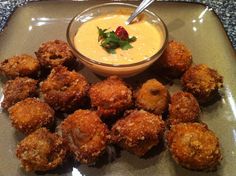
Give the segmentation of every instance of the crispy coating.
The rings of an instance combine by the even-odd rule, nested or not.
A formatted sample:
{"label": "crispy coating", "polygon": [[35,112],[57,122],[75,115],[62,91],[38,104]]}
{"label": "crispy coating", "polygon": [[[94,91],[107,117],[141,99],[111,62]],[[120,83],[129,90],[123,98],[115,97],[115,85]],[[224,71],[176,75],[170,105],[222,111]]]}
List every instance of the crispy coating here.
{"label": "crispy coating", "polygon": [[77,110],[72,114],[67,117],[60,125],[59,128],[59,132],[68,144],[70,150],[74,155],[77,161],[78,161],[83,164],[90,164],[96,161],[97,158],[102,154],[106,147],[108,142],[109,136],[109,132],[107,126],[103,123],[102,122],[99,117],[95,111],[85,110]]}
{"label": "crispy coating", "polygon": [[26,137],[17,145],[16,154],[16,155],[21,162],[21,163],[23,167],[27,172],[40,171],[45,171],[53,169],[62,164],[63,161],[66,155],[67,148],[63,140],[59,135],[51,133],[45,128],[40,128]]}
{"label": "crispy coating", "polygon": [[69,47],[67,43],[63,41],[59,40],[52,40],[54,41],[49,41],[41,44],[41,45],[37,52],[35,52],[36,55],[41,65],[46,68],[52,68],[61,65],[66,65],[71,62],[75,61],[76,58],[75,57]]}
{"label": "crispy coating", "polygon": [[174,42],[173,40],[168,43],[167,47],[160,58],[157,61],[159,65],[158,65],[162,71],[166,75],[170,77],[176,78],[179,77],[191,66],[192,62],[192,55],[189,49],[182,43],[175,41]]}
{"label": "crispy coating", "polygon": [[36,76],[38,71],[39,71],[40,67],[39,61],[31,56],[24,54],[23,55],[15,56],[12,57],[7,59],[0,63],[0,73],[11,79],[15,78],[19,76]]}
{"label": "crispy coating", "polygon": [[158,145],[160,138],[162,135],[165,127],[164,122],[161,118],[161,116],[155,115],[151,113],[147,112],[143,110],[133,110],[130,114],[119,120],[114,124],[112,128],[111,135],[112,142],[117,144],[128,151],[138,156],[142,156],[146,153],[154,146]]}
{"label": "crispy coating", "polygon": [[169,105],[169,121],[171,125],[183,122],[197,122],[200,114],[200,109],[199,105],[197,101],[193,95],[187,92],[184,92],[181,91],[174,93],[171,98],[171,102]]}
{"label": "crispy coating", "polygon": [[111,76],[106,79],[93,85],[92,85],[89,91],[89,95],[91,100],[91,104],[93,108],[95,108],[102,117],[109,117],[113,115],[117,115],[120,112],[128,108],[132,105],[132,92],[127,86],[119,77],[115,76]]}
{"label": "crispy coating", "polygon": [[217,166],[222,158],[219,145],[219,141],[215,134],[210,130],[208,128],[206,124],[196,123],[178,123],[180,124],[173,125],[170,130],[166,134],[166,140],[173,158],[175,161],[184,167],[195,170],[214,170]]}
{"label": "crispy coating", "polygon": [[182,85],[186,91],[187,91],[193,94],[197,99],[199,103],[205,103],[212,99],[217,92],[219,88],[223,86],[223,77],[217,73],[217,71],[208,67],[208,66],[203,64],[199,64],[199,65],[192,66],[192,67],[188,69],[182,77],[181,80]]}
{"label": "crispy coating", "polygon": [[18,130],[25,134],[28,134],[40,128],[45,126],[49,126],[53,123],[54,119],[54,110],[47,104],[35,98],[26,98],[26,99],[19,102],[14,105],[8,109],[9,111],[9,115],[13,126]]}
{"label": "crispy coating", "polygon": [[82,103],[83,99],[87,94],[88,88],[89,90],[89,85],[87,81],[84,76],[74,71],[69,71],[66,67],[62,66],[58,66],[53,69],[47,79],[41,84],[40,89],[43,95],[44,100],[52,107],[56,110],[65,111],[71,110],[72,109],[76,107]]}
{"label": "crispy coating", "polygon": [[142,108],[143,109],[154,113],[160,115],[167,110],[169,101],[169,93],[166,87],[161,83],[155,79],[149,79],[151,80],[147,80],[135,93],[135,104],[138,108]]}
{"label": "crispy coating", "polygon": [[4,84],[3,91],[4,99],[1,105],[4,109],[7,109],[16,103],[28,97],[32,97],[37,95],[37,80],[32,79],[27,77],[17,77],[16,79],[12,80],[8,80],[5,85]]}

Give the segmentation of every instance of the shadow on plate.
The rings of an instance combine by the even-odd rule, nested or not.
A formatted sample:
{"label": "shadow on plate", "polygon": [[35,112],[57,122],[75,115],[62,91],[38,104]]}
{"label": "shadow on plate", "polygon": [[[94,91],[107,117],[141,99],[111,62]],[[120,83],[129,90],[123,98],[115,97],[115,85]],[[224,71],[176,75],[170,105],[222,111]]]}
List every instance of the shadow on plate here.
{"label": "shadow on plate", "polygon": [[129,78],[125,78],[124,80],[135,89],[139,87],[145,82],[150,79],[156,79],[160,82],[165,85],[168,84],[172,84],[172,80],[168,78],[163,76],[163,74],[160,74],[155,66],[155,62],[152,66],[142,73]]}
{"label": "shadow on plate", "polygon": [[201,106],[206,108],[207,107],[211,106],[221,100],[222,98],[219,92],[217,92],[219,91],[215,92],[211,99],[205,103],[202,103]]}
{"label": "shadow on plate", "polygon": [[181,28],[184,27],[185,24],[184,21],[178,18],[176,19],[174,19],[171,21],[166,25],[169,33]]}
{"label": "shadow on plate", "polygon": [[15,140],[14,140],[17,145],[18,143],[19,142],[25,138],[25,135],[22,133],[14,129],[14,139],[17,139]]}

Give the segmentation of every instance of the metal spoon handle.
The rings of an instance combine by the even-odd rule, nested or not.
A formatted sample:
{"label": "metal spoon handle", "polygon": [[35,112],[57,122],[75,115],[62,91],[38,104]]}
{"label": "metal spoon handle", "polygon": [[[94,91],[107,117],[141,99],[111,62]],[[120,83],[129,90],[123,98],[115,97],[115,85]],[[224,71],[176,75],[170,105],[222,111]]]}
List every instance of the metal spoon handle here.
{"label": "metal spoon handle", "polygon": [[137,16],[147,7],[153,2],[156,0],[143,0],[139,6],[137,8],[131,15],[125,23],[127,25],[131,23],[135,18]]}

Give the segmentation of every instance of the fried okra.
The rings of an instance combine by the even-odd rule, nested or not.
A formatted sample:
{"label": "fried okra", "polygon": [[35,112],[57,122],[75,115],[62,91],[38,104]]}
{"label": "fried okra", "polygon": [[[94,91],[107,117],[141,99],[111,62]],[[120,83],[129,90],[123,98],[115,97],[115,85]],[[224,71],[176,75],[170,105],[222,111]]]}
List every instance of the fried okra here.
{"label": "fried okra", "polygon": [[208,67],[209,66],[202,64],[197,65],[193,66],[187,70],[183,76],[182,75],[181,82],[183,87],[186,91],[191,93],[197,98],[198,102],[202,104],[207,102],[211,100],[216,94],[217,93],[219,88],[223,86],[223,77],[217,73],[217,71]]}
{"label": "fried okra", "polygon": [[160,115],[167,110],[168,106],[169,98],[169,93],[166,87],[161,83],[155,79],[149,79],[151,80],[147,80],[135,93],[135,105],[139,108],[152,112],[156,114]]}
{"label": "fried okra", "polygon": [[109,117],[113,115],[117,115],[120,112],[128,108],[132,105],[132,92],[128,87],[119,77],[115,76],[111,76],[106,79],[93,85],[92,85],[89,91],[89,95],[91,100],[91,104],[93,108],[95,108],[102,117]]}
{"label": "fried okra", "polygon": [[117,144],[121,147],[130,152],[133,153],[138,156],[142,156],[146,154],[152,147],[158,145],[158,144],[163,133],[165,127],[164,122],[161,118],[161,116],[155,115],[151,113],[147,112],[143,110],[133,110],[126,116],[122,119],[118,120],[113,126],[111,132],[111,139],[113,143]]}
{"label": "fried okra", "polygon": [[95,111],[85,110],[77,110],[72,114],[67,117],[60,125],[58,128],[58,131],[66,141],[69,147],[70,152],[74,155],[76,160],[83,164],[90,164],[96,161],[97,158],[102,154],[106,147],[108,142],[109,136],[109,132],[107,126],[101,121],[99,117]]}
{"label": "fried okra", "polygon": [[8,109],[10,118],[13,126],[18,130],[25,134],[28,134],[40,128],[45,126],[47,127],[51,125],[53,123],[54,119],[54,110],[47,104],[35,98],[26,98],[26,99],[19,102],[14,105]]}
{"label": "fried okra", "polygon": [[159,69],[166,75],[170,77],[176,78],[179,77],[191,66],[192,62],[192,55],[189,49],[182,43],[175,41],[170,41],[167,46],[167,47],[160,58],[157,61]]}
{"label": "fried okra", "polygon": [[36,55],[42,67],[43,66],[45,68],[52,68],[61,65],[66,65],[76,60],[76,59],[71,50],[66,42],[59,40],[52,40],[54,41],[49,41],[41,44],[41,45],[37,52],[35,52]]}
{"label": "fried okra", "polygon": [[45,171],[53,169],[62,164],[63,161],[66,156],[66,153],[67,149],[65,144],[63,140],[59,135],[51,133],[45,128],[40,128],[35,131],[22,140],[17,146],[16,153],[17,158],[20,160],[23,167],[27,172],[40,171]]}
{"label": "fried okra", "polygon": [[200,109],[199,105],[197,101],[193,95],[187,92],[184,92],[181,91],[174,93],[171,98],[171,101],[169,105],[169,121],[171,125],[183,122],[197,122],[200,114]]}
{"label": "fried okra", "polygon": [[62,66],[58,66],[53,69],[48,77],[45,81],[43,81],[40,87],[44,100],[52,107],[56,110],[64,111],[68,111],[77,107],[81,104],[83,103],[83,99],[87,94],[88,88],[89,90],[89,85],[87,81],[84,76],[74,71],[69,71],[66,67]]}
{"label": "fried okra", "polygon": [[0,72],[7,77],[12,79],[17,77],[20,76],[27,76],[31,77],[32,76],[36,76],[40,68],[40,66],[39,61],[31,56],[24,54],[22,55],[16,56],[10,57],[12,58],[7,59],[0,63]]}
{"label": "fried okra", "polygon": [[32,79],[27,77],[17,77],[16,79],[12,80],[8,80],[5,85],[4,84],[3,91],[4,99],[1,105],[4,109],[7,109],[16,103],[28,97],[32,97],[37,95],[37,80]]}
{"label": "fried okra", "polygon": [[210,130],[208,128],[206,124],[196,123],[181,123],[171,126],[171,128],[166,134],[166,140],[170,151],[174,160],[181,165],[189,169],[198,170],[203,170],[208,171],[216,169],[217,166],[222,158],[219,145],[219,141],[215,134]]}

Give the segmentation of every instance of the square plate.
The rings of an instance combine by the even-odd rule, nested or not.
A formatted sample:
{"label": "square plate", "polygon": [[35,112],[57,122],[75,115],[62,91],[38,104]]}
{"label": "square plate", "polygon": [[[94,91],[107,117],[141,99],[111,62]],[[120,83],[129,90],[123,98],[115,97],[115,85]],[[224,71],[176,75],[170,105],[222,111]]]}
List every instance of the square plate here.
{"label": "square plate", "polygon": [[[172,161],[170,154],[166,149],[147,158],[139,158],[127,152],[123,151],[113,162],[109,162],[98,167],[90,167],[83,165],[73,168],[69,166],[66,170],[62,170],[50,172],[48,175],[54,174],[80,176],[78,175],[92,176],[111,175],[115,176],[122,175],[146,175],[150,176],[159,175],[203,176],[206,175],[229,176],[236,175],[235,165],[236,161],[236,85],[235,77],[236,75],[236,59],[235,52],[218,18],[212,10],[203,5],[191,3],[161,2],[155,2],[148,8],[157,13],[165,22],[169,31],[169,38],[184,42],[192,52],[194,63],[203,63],[217,70],[220,74],[224,76],[224,87],[221,92],[222,98],[215,103],[207,107],[202,107],[202,111],[201,120],[208,124],[209,128],[213,130],[219,138],[222,149],[223,159],[220,166],[217,171],[208,173],[192,171],[182,168]],[[22,7],[16,9],[4,30],[0,35],[0,55],[2,60],[17,54],[27,53],[33,55],[42,42],[53,39],[59,39],[66,40],[66,31],[67,25],[73,16],[90,6],[99,3],[95,1],[83,1],[77,2],[59,1],[42,1],[40,2],[32,2]],[[35,175],[26,173],[20,168],[20,164],[15,155],[15,148],[17,143],[23,136],[16,132],[11,126],[10,121],[6,112],[1,112],[0,117],[0,175],[10,176]],[[84,67],[81,72],[92,82],[99,80],[99,78]],[[144,75],[149,75],[145,73],[132,78],[136,80],[143,81]],[[168,87],[171,93],[181,87],[177,86]],[[155,74],[151,73],[149,77],[155,77]]]}

